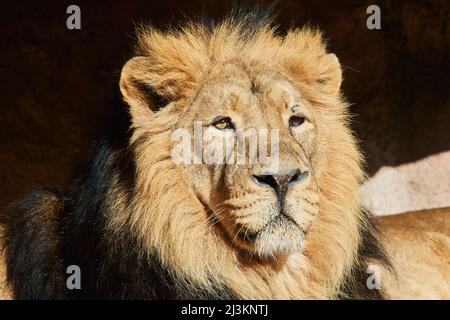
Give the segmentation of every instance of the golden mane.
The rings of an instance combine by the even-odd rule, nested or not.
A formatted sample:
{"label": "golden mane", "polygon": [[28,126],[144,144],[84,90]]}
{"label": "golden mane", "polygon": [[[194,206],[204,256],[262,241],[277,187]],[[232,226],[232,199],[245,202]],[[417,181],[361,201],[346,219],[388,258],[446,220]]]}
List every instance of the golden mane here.
{"label": "golden mane", "polygon": [[[341,71],[334,58],[328,55],[320,32],[312,28],[291,29],[282,37],[268,20],[251,32],[248,25],[251,16],[241,21],[230,18],[211,27],[200,23],[188,23],[178,29],[164,32],[151,28],[140,28],[137,54],[145,58],[146,63],[138,65],[132,60],[126,64],[122,72],[121,89],[130,107],[133,131],[130,146],[136,157],[136,176],[135,195],[131,202],[122,201],[116,195],[127,191],[118,184],[110,193],[110,229],[113,233],[130,227],[149,252],[156,250],[166,268],[182,276],[183,282],[195,284],[206,290],[214,290],[214,283],[224,284],[241,298],[286,298],[303,299],[335,297],[346,275],[354,265],[361,240],[360,231],[365,227],[358,196],[358,187],[363,179],[362,158],[349,125],[347,106],[338,91],[341,78]],[[178,117],[162,109],[150,122],[146,116],[151,111],[131,94],[130,81],[138,77],[165,99],[186,105],[202,85],[203,79],[214,66],[230,61],[236,61],[252,64],[265,64],[282,68],[300,89],[306,98],[319,108],[323,123],[318,123],[327,147],[326,158],[320,159],[326,169],[319,173],[318,187],[321,197],[320,212],[307,238],[303,252],[272,264],[244,260],[212,230],[207,211],[186,182],[188,178],[172,163],[170,130]]]}
{"label": "golden mane", "polygon": [[[96,145],[91,156],[71,183],[63,188],[38,188],[0,211],[0,297],[23,299],[122,299],[239,298],[244,299],[413,298],[448,297],[449,230],[448,209],[426,211],[378,219],[386,238],[380,239],[376,221],[360,206],[359,187],[364,179],[363,160],[350,126],[348,107],[340,91],[342,72],[337,56],[328,52],[321,33],[313,28],[291,29],[281,35],[268,17],[255,12],[228,18],[218,23],[190,22],[164,32],[148,26],[139,28],[136,55],[124,65],[119,86],[131,114],[130,135],[124,142],[108,136]],[[205,122],[202,128],[237,140],[240,129],[277,129],[281,138],[279,167],[268,170],[257,164],[175,164],[172,154],[174,148],[173,133],[179,129],[191,128],[199,119]],[[78,265],[78,288],[69,287],[68,267]],[[388,248],[389,259],[383,248]]]}

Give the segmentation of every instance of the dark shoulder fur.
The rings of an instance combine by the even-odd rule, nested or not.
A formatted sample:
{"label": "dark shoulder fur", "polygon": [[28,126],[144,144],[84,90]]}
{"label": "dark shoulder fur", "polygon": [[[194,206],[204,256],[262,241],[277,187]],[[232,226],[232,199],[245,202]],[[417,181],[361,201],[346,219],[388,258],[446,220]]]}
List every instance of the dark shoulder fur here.
{"label": "dark shoulder fur", "polygon": [[369,266],[373,266],[376,268],[384,268],[392,272],[394,271],[389,259],[380,241],[380,231],[374,217],[366,211],[363,213],[366,226],[360,231],[362,239],[358,252],[357,258],[354,264],[346,276],[341,286],[338,298],[343,299],[387,299],[389,298],[383,290],[382,285],[379,289],[375,288],[370,289],[366,282],[374,270],[368,270]]}
{"label": "dark shoulder fur", "polygon": [[25,197],[21,200],[7,207],[1,216],[1,222],[4,228],[5,253],[7,268],[7,278],[14,292],[14,296],[19,299],[51,299],[64,298],[64,292],[63,265],[61,251],[61,227],[59,221],[59,214],[63,207],[64,202],[60,194],[46,189],[39,189]]}
{"label": "dark shoulder fur", "polygon": [[[156,254],[148,254],[128,230],[123,230],[110,235],[106,227],[107,214],[105,204],[106,196],[113,184],[113,177],[128,190],[133,190],[134,176],[134,165],[131,154],[125,149],[115,149],[109,141],[103,141],[96,147],[92,158],[78,174],[77,178],[72,186],[60,192],[41,189],[30,194],[20,201],[8,207],[0,221],[5,229],[5,241],[8,273],[7,278],[17,299],[177,299],[186,298],[193,299],[208,298],[212,299],[235,298],[227,289],[219,286],[213,295],[197,286],[178,277],[160,262]],[[66,286],[66,268],[71,265],[78,265],[81,271],[81,290],[69,290]]]}

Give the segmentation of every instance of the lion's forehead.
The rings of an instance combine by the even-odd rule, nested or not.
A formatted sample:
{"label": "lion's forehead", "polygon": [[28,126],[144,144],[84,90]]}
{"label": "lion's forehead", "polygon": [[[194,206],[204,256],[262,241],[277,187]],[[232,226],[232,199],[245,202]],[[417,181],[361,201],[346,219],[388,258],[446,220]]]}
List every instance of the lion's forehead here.
{"label": "lion's forehead", "polygon": [[[289,79],[279,72],[269,69],[258,68],[254,70],[247,67],[233,65],[232,67],[226,65],[222,68],[216,69],[212,76],[205,81],[198,94],[192,106],[201,110],[206,113],[229,112],[236,114],[244,119],[256,121],[260,120],[267,123],[271,120],[275,120],[279,117],[273,117],[286,109],[301,103],[303,98],[300,92],[289,80]],[[257,117],[265,114],[265,117]],[[268,119],[267,114],[272,116]]]}

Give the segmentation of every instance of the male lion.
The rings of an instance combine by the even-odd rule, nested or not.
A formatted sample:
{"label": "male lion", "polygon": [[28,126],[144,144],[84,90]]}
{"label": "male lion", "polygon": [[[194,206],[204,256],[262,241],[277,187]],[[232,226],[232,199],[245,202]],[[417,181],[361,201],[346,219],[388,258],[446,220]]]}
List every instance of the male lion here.
{"label": "male lion", "polygon": [[[193,23],[165,32],[150,27],[140,30],[137,55],[126,63],[121,74],[120,89],[129,107],[132,133],[127,147],[119,148],[107,140],[99,144],[85,170],[70,187],[60,190],[38,190],[8,207],[2,217],[7,287],[14,298],[79,298],[114,299],[194,298],[289,299],[450,297],[449,250],[449,221],[441,211],[383,219],[381,224],[388,237],[386,254],[380,241],[374,220],[361,208],[358,191],[364,177],[361,154],[349,126],[348,107],[340,94],[341,68],[335,55],[327,52],[320,32],[311,28],[293,29],[280,36],[266,16],[251,13],[244,16],[232,16],[217,24]],[[195,121],[201,123],[201,130],[234,139],[238,130],[277,130],[279,141],[277,163],[274,167],[259,163],[175,163],[173,132],[183,128],[192,133]],[[72,264],[81,268],[81,290],[68,290],[65,271]]]}

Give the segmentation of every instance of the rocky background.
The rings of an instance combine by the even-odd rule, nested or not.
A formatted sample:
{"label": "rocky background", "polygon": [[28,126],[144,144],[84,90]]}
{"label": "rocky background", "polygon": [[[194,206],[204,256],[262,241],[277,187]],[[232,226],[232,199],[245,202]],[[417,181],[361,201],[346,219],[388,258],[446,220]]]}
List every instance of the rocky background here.
{"label": "rocky background", "polygon": [[[65,184],[71,177],[74,168],[86,158],[92,142],[111,130],[121,131],[127,117],[125,107],[121,102],[117,83],[121,67],[132,54],[133,34],[136,23],[150,22],[158,26],[170,25],[182,17],[201,14],[218,17],[231,7],[231,1],[155,1],[143,0],[117,1],[18,1],[2,5],[1,12],[0,90],[2,97],[0,108],[0,206],[18,198],[36,185],[56,186]],[[415,162],[431,155],[438,155],[450,149],[450,1],[395,0],[373,1],[350,0],[344,1],[280,0],[276,6],[280,28],[307,23],[318,25],[325,31],[331,50],[338,55],[344,67],[344,90],[351,103],[355,129],[361,140],[361,145],[367,157],[369,174],[373,175],[383,166],[396,166]],[[71,3],[81,6],[82,29],[71,31],[66,28],[66,9]],[[381,30],[368,30],[366,26],[366,7],[371,4],[380,5],[382,18]],[[450,177],[434,174],[436,178],[448,186]],[[421,172],[420,177],[427,179],[427,172]]]}

